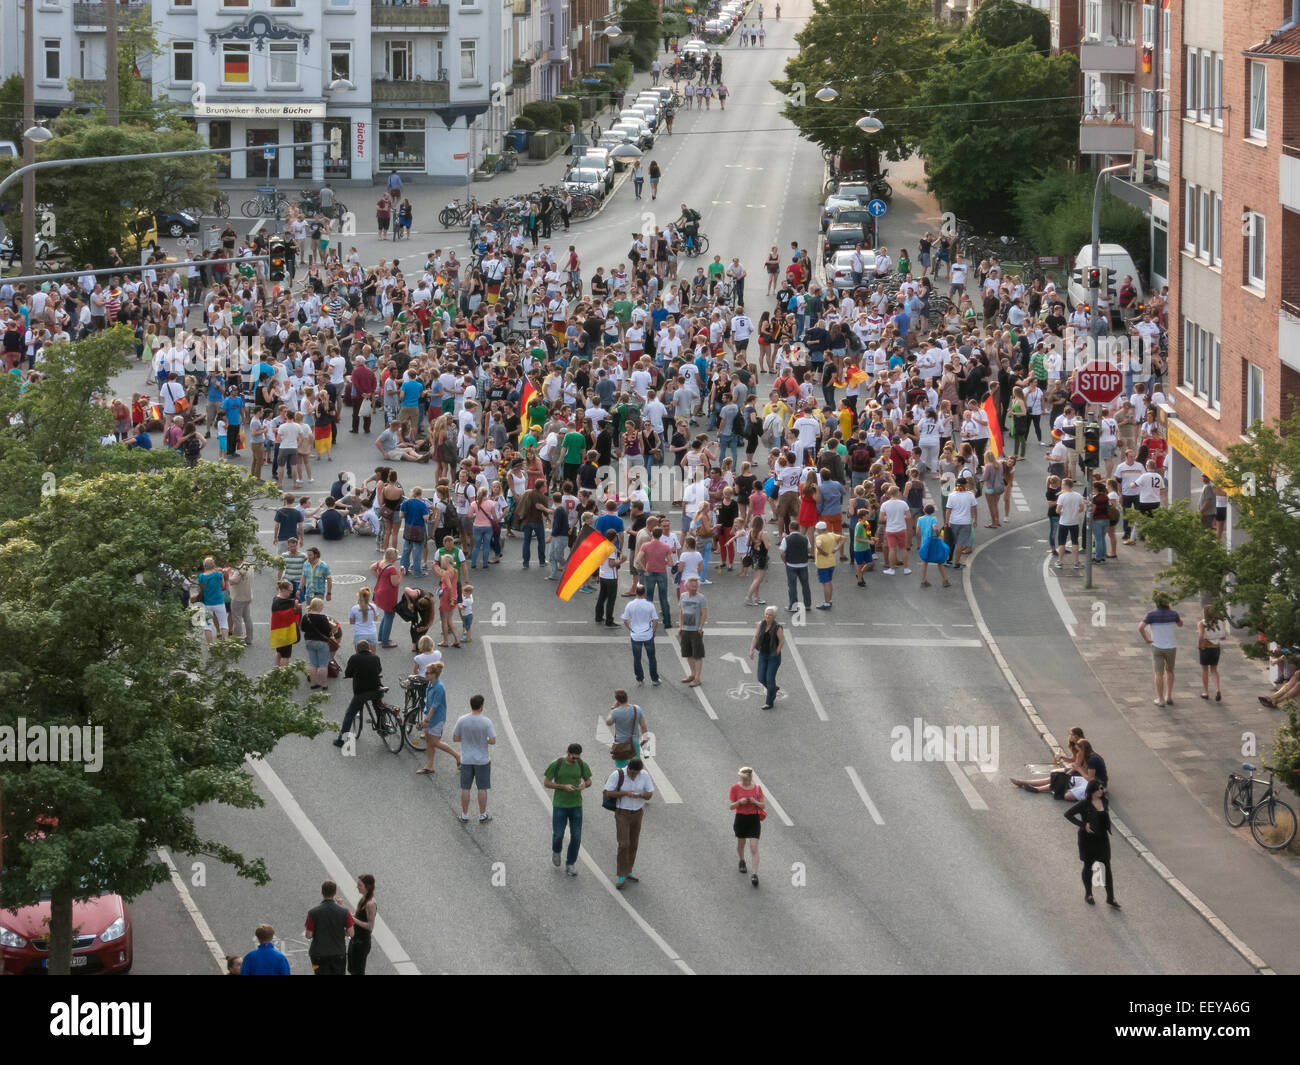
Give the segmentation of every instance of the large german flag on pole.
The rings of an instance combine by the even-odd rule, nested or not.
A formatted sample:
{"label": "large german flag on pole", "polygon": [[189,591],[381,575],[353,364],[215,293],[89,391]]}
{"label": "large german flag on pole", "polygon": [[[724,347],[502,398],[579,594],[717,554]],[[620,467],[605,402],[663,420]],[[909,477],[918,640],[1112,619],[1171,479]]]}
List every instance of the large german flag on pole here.
{"label": "large german flag on pole", "polygon": [[598,532],[593,531],[581,543],[577,544],[571,553],[566,569],[557,588],[557,596],[567,602],[606,558],[613,554],[615,548],[614,543]]}
{"label": "large german flag on pole", "polygon": [[999,413],[991,395],[985,399],[982,409],[986,417],[989,431],[989,440],[986,450],[986,455],[990,455],[994,458],[1001,458],[1004,452],[1002,427]]}

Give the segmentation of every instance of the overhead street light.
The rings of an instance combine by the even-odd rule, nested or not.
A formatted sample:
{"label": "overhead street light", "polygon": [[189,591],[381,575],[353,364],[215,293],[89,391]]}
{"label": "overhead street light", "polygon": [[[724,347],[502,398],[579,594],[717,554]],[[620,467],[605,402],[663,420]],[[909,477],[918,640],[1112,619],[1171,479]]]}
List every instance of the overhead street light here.
{"label": "overhead street light", "polygon": [[827,82],[814,94],[814,98],[819,101],[825,103],[829,103],[834,101],[839,98],[840,94]]}
{"label": "overhead street light", "polygon": [[855,122],[856,127],[864,133],[869,135],[883,130],[884,124],[870,112],[869,112]]}
{"label": "overhead street light", "polygon": [[613,24],[608,26],[602,31],[604,36],[612,40],[623,35],[623,30],[617,24]]}
{"label": "overhead street light", "polygon": [[25,139],[35,142],[42,142],[52,140],[54,135],[48,128],[39,125],[35,125],[26,130],[23,135]]}
{"label": "overhead street light", "polygon": [[644,155],[641,150],[629,140],[625,139],[623,143],[614,148],[611,154],[611,159],[630,162],[638,160]]}

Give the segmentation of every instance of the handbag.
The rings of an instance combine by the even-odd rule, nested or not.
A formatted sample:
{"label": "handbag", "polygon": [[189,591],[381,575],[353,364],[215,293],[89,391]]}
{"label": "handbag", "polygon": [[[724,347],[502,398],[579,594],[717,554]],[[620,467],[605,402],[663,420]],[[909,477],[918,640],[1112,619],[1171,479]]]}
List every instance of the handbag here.
{"label": "handbag", "polygon": [[637,721],[640,716],[639,707],[633,705],[634,712],[632,726],[633,730],[632,735],[629,739],[611,744],[610,749],[611,757],[615,760],[630,760],[635,754],[635,730]]}
{"label": "handbag", "polygon": [[359,416],[363,418],[370,418],[373,414],[373,405],[371,399],[368,397],[361,401],[359,408]]}
{"label": "handbag", "polygon": [[186,412],[190,409],[191,404],[187,397],[183,396],[174,401],[174,407],[175,411],[182,414]]}
{"label": "handbag", "polygon": [[1119,521],[1121,517],[1121,510],[1113,503],[1109,503],[1107,513],[1109,522],[1113,524]]}
{"label": "handbag", "polygon": [[[758,815],[760,823],[766,820],[767,816],[767,811],[765,807],[760,807],[758,810]],[[766,799],[760,786],[757,790],[756,797]]]}
{"label": "handbag", "polygon": [[[618,801],[616,797],[606,796],[602,800],[602,807],[607,810],[616,811],[618,808],[617,803]],[[622,790],[624,779],[624,772],[621,768],[619,772],[618,788],[614,790]]]}
{"label": "handbag", "polygon": [[404,533],[404,537],[407,542],[416,543],[425,543],[427,530],[424,525],[419,525],[413,526],[408,523],[405,528]]}
{"label": "handbag", "polygon": [[332,656],[327,666],[327,673],[330,678],[338,678],[341,674],[341,668],[336,660]]}

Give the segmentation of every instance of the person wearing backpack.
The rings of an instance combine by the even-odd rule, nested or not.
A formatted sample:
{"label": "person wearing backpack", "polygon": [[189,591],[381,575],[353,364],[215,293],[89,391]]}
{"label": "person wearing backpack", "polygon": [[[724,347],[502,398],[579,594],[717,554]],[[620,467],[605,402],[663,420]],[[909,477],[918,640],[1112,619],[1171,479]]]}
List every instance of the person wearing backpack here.
{"label": "person wearing backpack", "polygon": [[854,489],[868,479],[875,452],[866,442],[864,431],[859,431],[850,446],[849,457],[849,466],[851,481],[850,489]]}
{"label": "person wearing backpack", "polygon": [[561,852],[566,824],[569,829],[570,837],[564,865],[565,874],[572,877],[578,875],[575,866],[581,844],[583,817],[582,792],[592,786],[591,768],[581,758],[582,744],[572,743],[567,748],[565,755],[554,760],[544,771],[544,787],[553,791],[552,865],[561,866]]}

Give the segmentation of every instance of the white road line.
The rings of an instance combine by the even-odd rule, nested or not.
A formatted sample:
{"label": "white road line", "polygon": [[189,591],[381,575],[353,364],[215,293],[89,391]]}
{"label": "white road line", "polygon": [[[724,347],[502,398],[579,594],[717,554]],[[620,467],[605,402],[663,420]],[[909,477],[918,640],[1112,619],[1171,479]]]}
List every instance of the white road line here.
{"label": "white road line", "polygon": [[988,810],[987,805],[978,793],[970,780],[955,761],[945,759],[943,763],[965,798],[972,810]]}
{"label": "white road line", "polygon": [[812,683],[812,679],[800,653],[790,632],[787,628],[785,644],[809,694],[814,709],[820,721],[828,722],[829,718],[820,697]]}
{"label": "white road line", "polygon": [[[717,722],[718,716],[706,694],[705,694],[702,683],[692,689],[709,719]],[[680,644],[678,640],[670,636],[669,639],[683,672],[689,675],[690,671],[680,649]],[[714,635],[714,631],[709,629],[709,635]]]}
{"label": "white road line", "polygon": [[[552,804],[536,772],[530,764],[510,718],[494,657],[492,644],[496,642],[532,639],[527,637],[486,636],[482,638],[490,684],[497,703],[498,716],[525,778],[543,806],[549,808]],[[694,971],[654,928],[640,914],[617,889],[584,845],[580,850],[580,857],[597,882],[601,884],[614,901],[623,909],[641,930],[674,964],[680,971],[688,975],[694,975]]]}
{"label": "white road line", "polygon": [[776,814],[783,824],[789,827],[793,827],[793,822],[779,802],[760,778],[756,771],[753,776],[755,782],[763,792],[766,803]]}
{"label": "white road line", "polygon": [[1049,598],[1059,615],[1063,624],[1072,640],[1077,638],[1075,628],[1078,622],[1070,607],[1060,586],[1060,581],[1051,579],[1051,557],[1044,559],[1042,569],[1043,579]]}
{"label": "white road line", "polygon": [[226,970],[225,954],[217,941],[203,915],[197,906],[177,868],[165,848],[159,847],[156,852],[169,871],[170,878],[180,897],[183,905],[190,916],[216,964],[220,973],[225,974]]}
{"label": "white road line", "polygon": [[856,770],[850,766],[845,766],[846,771],[854,788],[867,809],[874,822],[879,826],[883,826],[885,822],[867,791]]}
{"label": "white road line", "polygon": [[801,637],[799,642],[812,646],[860,646],[942,648],[949,649],[972,648],[983,648],[983,644],[979,639],[879,637]]}
{"label": "white road line", "polygon": [[[305,813],[282,780],[264,760],[247,757],[246,762],[276,800],[337,886],[339,894],[351,905],[355,902],[353,891],[356,879]],[[419,970],[380,915],[376,916],[372,937],[373,941],[387,957],[399,975],[420,975]]]}
{"label": "white road line", "polygon": [[643,754],[642,759],[646,769],[650,771],[652,779],[664,802],[668,804],[683,804],[683,799],[671,783],[655,759]]}

